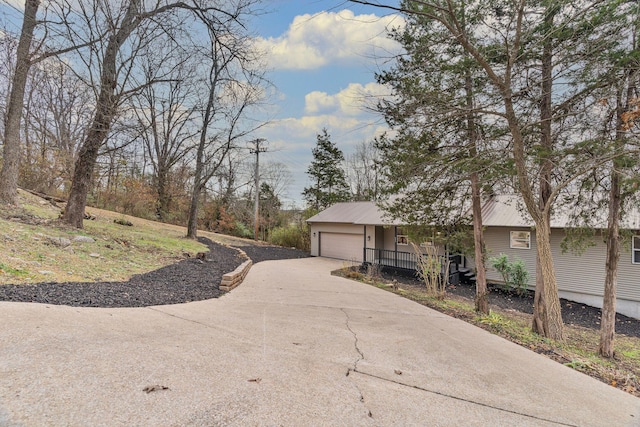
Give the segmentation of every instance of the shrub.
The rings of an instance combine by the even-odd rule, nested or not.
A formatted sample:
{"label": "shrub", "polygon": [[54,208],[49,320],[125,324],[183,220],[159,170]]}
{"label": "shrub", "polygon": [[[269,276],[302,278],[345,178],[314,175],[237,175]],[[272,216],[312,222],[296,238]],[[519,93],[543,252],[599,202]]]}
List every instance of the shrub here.
{"label": "shrub", "polygon": [[416,267],[418,276],[424,281],[427,294],[439,297],[443,297],[445,293],[445,288],[447,284],[448,274],[442,274],[449,271],[449,261],[444,261],[444,258],[437,254],[437,247],[427,247],[424,253],[417,244],[411,243],[417,256],[417,265]]}
{"label": "shrub", "polygon": [[281,246],[288,247],[294,247],[303,250],[308,251],[310,246],[309,241],[308,230],[304,227],[299,227],[296,225],[290,225],[282,227],[277,227],[271,230],[269,238],[270,243]]}
{"label": "shrub", "polygon": [[503,279],[505,289],[513,289],[518,295],[522,296],[527,291],[530,275],[521,259],[515,258],[513,262],[510,262],[508,256],[502,252],[500,255],[490,258],[489,261],[493,267],[500,273]]}
{"label": "shrub", "polygon": [[253,238],[253,231],[249,229],[246,225],[239,221],[235,221],[235,227],[233,232],[236,236],[244,238]]}

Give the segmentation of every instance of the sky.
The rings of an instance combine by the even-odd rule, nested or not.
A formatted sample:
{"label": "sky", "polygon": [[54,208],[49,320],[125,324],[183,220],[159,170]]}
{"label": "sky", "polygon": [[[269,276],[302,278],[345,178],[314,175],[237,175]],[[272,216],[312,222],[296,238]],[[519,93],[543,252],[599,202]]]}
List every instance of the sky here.
{"label": "sky", "polygon": [[387,28],[402,26],[402,19],[385,11],[338,0],[272,0],[265,4],[269,12],[254,20],[254,30],[259,35],[257,44],[268,53],[269,77],[277,89],[269,124],[260,130],[256,136],[268,140],[268,151],[261,156],[261,161],[285,163],[293,176],[283,200],[285,205],[295,204],[303,208],[302,190],[311,183],[306,171],[313,158],[312,149],[316,143],[316,137],[325,127],[332,140],[348,158],[358,143],[371,140],[388,129],[380,115],[367,111],[366,106],[373,97],[383,95],[387,90],[375,82],[375,72],[389,65],[389,59],[399,52],[399,46],[387,37]]}
{"label": "sky", "polygon": [[[342,0],[265,0],[262,4],[263,13],[253,19],[250,30],[256,35],[256,45],[266,53],[268,78],[274,85],[275,93],[270,99],[264,119],[268,124],[256,132],[251,138],[266,138],[268,151],[260,155],[260,163],[280,163],[285,165],[291,174],[291,180],[281,199],[285,207],[305,207],[301,192],[312,183],[305,171],[313,160],[312,149],[316,143],[316,136],[326,128],[333,142],[341,149],[346,157],[353,153],[356,144],[369,141],[388,130],[381,116],[366,110],[366,104],[387,91],[375,82],[375,73],[388,66],[390,59],[399,52],[399,46],[387,37],[387,29],[403,25],[403,19],[384,10],[355,4]],[[16,19],[16,11],[24,8],[24,0],[0,0],[2,22],[14,22],[13,31],[18,32],[20,19]],[[398,3],[394,0],[389,0],[389,4]]]}

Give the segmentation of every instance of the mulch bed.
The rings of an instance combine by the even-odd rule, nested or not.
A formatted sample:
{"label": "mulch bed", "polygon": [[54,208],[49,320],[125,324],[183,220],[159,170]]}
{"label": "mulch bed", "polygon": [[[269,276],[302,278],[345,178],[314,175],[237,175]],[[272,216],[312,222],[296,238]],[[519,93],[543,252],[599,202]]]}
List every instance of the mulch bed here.
{"label": "mulch bed", "polygon": [[[600,329],[601,309],[576,302],[560,299],[563,320],[565,324],[575,325],[592,329]],[[520,296],[512,292],[508,292],[496,285],[488,285],[489,293],[488,298],[490,304],[505,309],[509,309],[529,314],[533,314],[533,292],[528,292],[524,295]],[[616,314],[616,333],[640,338],[640,320],[628,317],[620,314]],[[418,288],[424,288],[424,284],[415,277],[395,274],[391,272],[382,272],[383,279],[390,281],[395,280],[405,286],[410,286]],[[466,298],[473,301],[475,296],[475,286],[469,284],[449,285],[445,291],[450,294]]]}
{"label": "mulch bed", "polygon": [[[215,298],[225,293],[218,288],[223,275],[234,270],[245,260],[235,249],[215,243],[205,238],[199,238],[200,242],[207,245],[209,249],[205,260],[190,258],[145,274],[136,275],[126,282],[79,282],[53,283],[49,282],[24,285],[0,285],[0,301],[29,302],[80,307],[141,307],[158,305],[177,304]],[[293,249],[257,245],[241,247],[254,263],[269,260],[301,258],[309,255],[305,252]]]}

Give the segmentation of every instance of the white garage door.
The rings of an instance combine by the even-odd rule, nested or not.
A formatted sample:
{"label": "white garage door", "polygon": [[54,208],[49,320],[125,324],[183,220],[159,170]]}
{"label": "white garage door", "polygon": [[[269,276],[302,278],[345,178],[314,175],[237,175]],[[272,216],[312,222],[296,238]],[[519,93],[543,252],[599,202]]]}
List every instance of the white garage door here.
{"label": "white garage door", "polygon": [[327,232],[320,232],[320,256],[325,257],[362,262],[364,242],[362,234],[331,233]]}

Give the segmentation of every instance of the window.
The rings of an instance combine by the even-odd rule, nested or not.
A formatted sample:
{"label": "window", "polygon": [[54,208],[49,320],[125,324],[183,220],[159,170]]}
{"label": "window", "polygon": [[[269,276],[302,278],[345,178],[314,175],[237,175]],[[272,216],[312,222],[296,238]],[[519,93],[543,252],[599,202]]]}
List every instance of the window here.
{"label": "window", "polygon": [[[530,231],[510,231],[510,248],[523,249],[531,249],[530,235]],[[638,241],[639,245],[640,245],[640,240]],[[640,261],[640,255],[639,258]]]}
{"label": "window", "polygon": [[632,263],[635,264],[640,264],[640,236],[633,236],[632,241]]}
{"label": "window", "polygon": [[407,245],[409,244],[407,235],[397,235],[397,244],[400,245]]}

